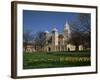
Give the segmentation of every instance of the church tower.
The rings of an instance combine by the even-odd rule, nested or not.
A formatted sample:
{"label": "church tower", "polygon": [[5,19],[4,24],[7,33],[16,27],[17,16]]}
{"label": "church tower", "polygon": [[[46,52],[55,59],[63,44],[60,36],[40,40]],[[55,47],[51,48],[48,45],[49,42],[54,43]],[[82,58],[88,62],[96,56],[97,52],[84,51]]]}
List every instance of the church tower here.
{"label": "church tower", "polygon": [[57,44],[58,46],[58,31],[55,27],[52,31],[52,44],[56,46]]}
{"label": "church tower", "polygon": [[45,33],[45,36],[46,44],[48,44],[49,34],[49,32],[47,31],[43,32]]}
{"label": "church tower", "polygon": [[70,36],[71,32],[70,27],[67,21],[66,20],[66,24],[64,26],[64,39],[67,40],[71,37]]}
{"label": "church tower", "polygon": [[49,32],[47,31],[44,32],[45,34],[46,39],[48,39],[49,35]]}
{"label": "church tower", "polygon": [[53,51],[57,51],[58,41],[58,31],[55,27],[52,31],[52,49]]}

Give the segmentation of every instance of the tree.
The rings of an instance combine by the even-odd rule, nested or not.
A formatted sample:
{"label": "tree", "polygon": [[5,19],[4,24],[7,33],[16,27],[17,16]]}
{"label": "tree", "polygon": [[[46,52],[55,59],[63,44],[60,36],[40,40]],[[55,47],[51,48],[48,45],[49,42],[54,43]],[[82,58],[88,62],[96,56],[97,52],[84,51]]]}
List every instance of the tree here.
{"label": "tree", "polygon": [[85,48],[90,48],[91,46],[91,26],[90,28],[91,24],[91,20],[90,22],[91,18],[91,15],[89,14],[80,14],[79,16],[79,20],[80,20],[82,27],[83,25],[83,30],[85,34],[84,39],[85,42],[84,45]]}
{"label": "tree", "polygon": [[72,31],[71,36],[69,40],[70,43],[76,46],[76,49],[74,50],[78,51],[79,49],[79,45],[82,45],[84,43],[82,35],[84,34],[81,32],[76,31],[78,32],[73,32]]}
{"label": "tree", "polygon": [[31,32],[24,32],[23,35],[23,45],[25,49],[26,50],[28,43],[34,39],[33,34],[32,36]]}
{"label": "tree", "polygon": [[44,46],[45,48],[46,42],[46,38],[45,33],[40,31],[41,32],[37,32],[35,35],[34,41],[35,45],[37,48],[36,47],[37,51],[43,51]]}
{"label": "tree", "polygon": [[91,28],[90,29],[91,24],[91,20],[90,22],[91,18],[91,15],[89,14],[80,14],[79,17],[80,22],[83,27],[83,31],[86,32],[90,33],[92,31],[90,30]]}
{"label": "tree", "polygon": [[85,48],[90,48],[91,39],[90,41],[91,38],[90,33],[91,35],[90,24],[90,14],[79,14],[78,19],[79,19],[79,23],[71,22],[70,21],[71,31],[71,36],[69,40],[69,42],[75,45],[76,46],[76,50],[78,50],[79,45],[83,45],[84,48],[87,49]]}

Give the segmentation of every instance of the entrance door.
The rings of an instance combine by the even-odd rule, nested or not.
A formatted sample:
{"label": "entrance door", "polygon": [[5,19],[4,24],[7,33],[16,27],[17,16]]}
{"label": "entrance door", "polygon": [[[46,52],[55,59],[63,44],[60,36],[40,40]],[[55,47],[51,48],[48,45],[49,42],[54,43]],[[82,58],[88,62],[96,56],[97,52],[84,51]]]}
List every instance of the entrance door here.
{"label": "entrance door", "polygon": [[51,50],[51,48],[49,46],[48,49],[49,53]]}

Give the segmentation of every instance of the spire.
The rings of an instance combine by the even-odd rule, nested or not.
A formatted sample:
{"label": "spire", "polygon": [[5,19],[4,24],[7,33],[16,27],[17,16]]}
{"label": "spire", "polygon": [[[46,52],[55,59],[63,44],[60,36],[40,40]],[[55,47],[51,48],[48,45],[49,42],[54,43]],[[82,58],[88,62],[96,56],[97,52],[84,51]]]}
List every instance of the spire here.
{"label": "spire", "polygon": [[67,20],[66,19],[66,23],[64,29],[65,30],[69,30],[70,28],[70,27]]}

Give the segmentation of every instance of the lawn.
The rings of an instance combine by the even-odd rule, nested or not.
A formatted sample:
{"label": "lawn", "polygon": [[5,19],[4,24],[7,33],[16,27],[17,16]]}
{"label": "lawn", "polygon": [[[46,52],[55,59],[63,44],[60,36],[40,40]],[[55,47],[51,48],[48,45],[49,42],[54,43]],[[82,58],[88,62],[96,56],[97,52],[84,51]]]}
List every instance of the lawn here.
{"label": "lawn", "polygon": [[90,55],[90,51],[84,51],[72,52],[68,52],[64,51],[66,52],[38,52],[28,53],[24,52],[23,57],[23,69],[27,69],[42,68],[47,68],[62,67],[68,67],[83,66],[90,66],[91,64]]}

